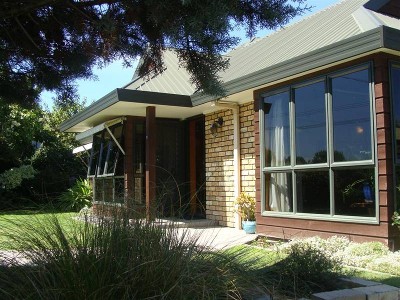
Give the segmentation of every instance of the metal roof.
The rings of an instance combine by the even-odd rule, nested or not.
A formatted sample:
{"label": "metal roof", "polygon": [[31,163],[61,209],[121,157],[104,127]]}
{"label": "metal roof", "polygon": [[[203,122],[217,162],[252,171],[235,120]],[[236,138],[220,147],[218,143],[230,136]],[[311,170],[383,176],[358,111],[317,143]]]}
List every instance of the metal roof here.
{"label": "metal roof", "polygon": [[[163,59],[165,68],[162,73],[148,77],[147,76],[141,77],[137,77],[123,88],[127,89],[131,89],[143,91],[149,91],[154,92],[175,94],[184,95],[189,95],[193,94],[195,90],[194,86],[190,82],[190,77],[186,69],[179,67],[179,60],[173,49],[166,49],[163,54]],[[136,70],[135,74],[137,74]]]}
{"label": "metal roof", "polygon": [[[387,16],[364,7],[365,4],[373,2],[379,6],[386,4],[390,0],[344,0],[327,8],[275,32],[270,35],[245,44],[233,50],[226,55],[230,57],[230,68],[220,75],[227,91],[228,95],[239,92],[241,88],[245,89],[256,87],[255,82],[246,85],[240,84],[240,89],[235,82],[244,81],[261,72],[265,74],[264,83],[270,82],[268,74],[274,75],[273,80],[281,79],[273,72],[279,67],[286,65],[288,69],[298,72],[307,70],[294,69],[292,64],[297,60],[306,58],[313,54],[321,56],[323,51],[330,51],[338,46],[336,53],[338,58],[344,59],[343,54],[349,57],[374,50],[366,44],[363,48],[355,49],[349,46],[344,54],[339,48],[347,42],[350,45],[352,41],[358,43],[358,38],[376,35],[370,42],[375,43],[375,49],[379,48],[383,47],[384,37],[375,33],[384,31],[383,27],[388,27],[400,30],[400,23],[399,19]],[[198,93],[192,96],[192,101],[195,106],[213,99],[209,96]],[[332,60],[320,60],[320,66],[331,63]],[[290,76],[288,72],[284,71],[281,75]],[[316,67],[314,63],[309,67]]]}
{"label": "metal roof", "polygon": [[[277,31],[270,35],[245,44],[225,54],[230,58],[230,67],[220,74],[228,96],[258,88],[264,85],[337,62],[384,49],[389,49],[400,51],[400,20],[377,12],[381,6],[388,4],[391,0],[343,0],[338,3]],[[164,57],[165,71],[150,78],[134,76],[134,80],[125,86],[123,91],[132,90],[168,94],[172,96],[186,95],[193,106],[197,106],[212,101],[215,97],[200,93],[196,93],[186,69],[179,67],[179,61],[174,50],[165,50]],[[80,113],[61,125],[61,130],[66,130],[76,125],[76,130],[84,118],[89,118],[103,109],[121,100],[110,93],[99,100]],[[135,102],[141,101],[143,95],[137,95]]]}

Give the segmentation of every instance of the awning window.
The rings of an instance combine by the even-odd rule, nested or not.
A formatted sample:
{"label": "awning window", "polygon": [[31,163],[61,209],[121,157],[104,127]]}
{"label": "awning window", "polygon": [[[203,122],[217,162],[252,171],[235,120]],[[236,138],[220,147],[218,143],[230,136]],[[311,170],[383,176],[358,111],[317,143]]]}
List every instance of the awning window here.
{"label": "awning window", "polygon": [[118,123],[110,127],[106,124],[101,132],[98,132],[93,135],[92,151],[89,163],[88,176],[112,176],[116,174],[116,170],[119,170],[123,164],[123,159],[119,159],[124,152],[121,146],[123,139],[123,123]]}

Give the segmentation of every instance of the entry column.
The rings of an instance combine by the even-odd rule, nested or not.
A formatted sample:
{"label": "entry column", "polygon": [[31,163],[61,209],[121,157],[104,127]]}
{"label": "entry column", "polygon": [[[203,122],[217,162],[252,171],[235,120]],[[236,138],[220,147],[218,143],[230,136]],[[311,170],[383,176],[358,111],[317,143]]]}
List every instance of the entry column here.
{"label": "entry column", "polygon": [[156,129],[155,106],[147,106],[146,109],[146,180],[145,184],[146,190],[146,217],[147,221],[154,220],[154,215],[156,191]]}

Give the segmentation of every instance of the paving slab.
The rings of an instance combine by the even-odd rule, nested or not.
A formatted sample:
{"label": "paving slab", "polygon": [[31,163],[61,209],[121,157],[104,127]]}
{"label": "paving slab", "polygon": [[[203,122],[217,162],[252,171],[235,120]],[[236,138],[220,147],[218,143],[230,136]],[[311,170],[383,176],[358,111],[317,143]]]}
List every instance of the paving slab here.
{"label": "paving slab", "polygon": [[364,292],[355,290],[353,289],[342,289],[344,290],[339,290],[327,292],[317,293],[312,295],[311,300],[367,300],[366,295]]}
{"label": "paving slab", "polygon": [[185,234],[186,236],[196,238],[197,240],[197,245],[210,248],[219,250],[226,249],[231,247],[248,243],[256,239],[258,234],[247,234],[242,230],[227,227],[215,226],[216,227],[196,228],[178,228],[178,233],[181,235]]}
{"label": "paving slab", "polygon": [[398,300],[400,295],[399,290],[400,289],[395,287],[387,285],[381,284],[379,285],[370,286],[364,287],[354,288],[354,290],[357,290],[362,292],[366,295],[367,299],[368,300]]}

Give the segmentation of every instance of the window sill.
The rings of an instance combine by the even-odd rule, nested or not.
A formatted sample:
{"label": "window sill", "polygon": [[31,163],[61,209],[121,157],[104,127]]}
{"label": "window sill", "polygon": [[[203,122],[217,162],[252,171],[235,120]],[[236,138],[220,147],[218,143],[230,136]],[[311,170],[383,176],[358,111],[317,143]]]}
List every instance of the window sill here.
{"label": "window sill", "polygon": [[379,225],[379,219],[376,217],[363,217],[335,215],[332,216],[328,215],[321,215],[309,214],[299,213],[295,214],[291,213],[285,213],[277,212],[265,211],[260,214],[264,217],[284,218],[291,219],[300,219],[308,221],[317,221],[334,222],[351,223],[366,224],[375,225]]}

